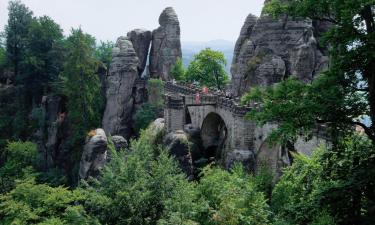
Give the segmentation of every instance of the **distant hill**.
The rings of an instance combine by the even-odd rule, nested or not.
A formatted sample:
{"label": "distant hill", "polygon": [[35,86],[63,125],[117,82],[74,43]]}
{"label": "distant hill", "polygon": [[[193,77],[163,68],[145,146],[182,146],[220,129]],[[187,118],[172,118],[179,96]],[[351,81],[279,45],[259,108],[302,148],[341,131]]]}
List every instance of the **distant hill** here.
{"label": "distant hill", "polygon": [[182,53],[183,63],[185,67],[187,67],[194,56],[196,54],[200,51],[208,47],[214,50],[223,52],[225,57],[227,61],[226,71],[230,76],[230,66],[232,62],[234,47],[235,43],[230,41],[224,40],[211,40],[213,41],[203,42],[182,42]]}

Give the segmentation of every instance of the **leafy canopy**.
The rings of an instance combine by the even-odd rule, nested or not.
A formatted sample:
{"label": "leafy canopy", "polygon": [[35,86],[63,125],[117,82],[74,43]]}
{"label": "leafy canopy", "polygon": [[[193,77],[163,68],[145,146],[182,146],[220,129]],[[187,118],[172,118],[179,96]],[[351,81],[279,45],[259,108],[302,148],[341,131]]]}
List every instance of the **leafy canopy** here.
{"label": "leafy canopy", "polygon": [[175,80],[180,81],[186,81],[186,71],[184,67],[183,66],[182,60],[179,58],[178,58],[175,64],[171,69],[170,73],[173,77]]}
{"label": "leafy canopy", "polygon": [[71,35],[67,38],[68,54],[61,77],[63,84],[63,94],[67,97],[68,101],[67,107],[69,116],[76,134],[83,138],[86,131],[95,128],[100,120],[100,115],[98,106],[101,102],[100,87],[100,82],[97,74],[98,62],[95,58],[95,39],[91,36],[85,33],[80,29],[73,29]]}
{"label": "leafy canopy", "polygon": [[223,53],[218,51],[211,50],[210,48],[206,48],[196,55],[195,55],[194,59],[190,64],[186,72],[186,81],[191,82],[197,82],[201,85],[204,85],[209,87],[213,87],[219,89],[223,89],[227,83],[229,79],[227,74],[224,68],[226,64],[226,61]]}

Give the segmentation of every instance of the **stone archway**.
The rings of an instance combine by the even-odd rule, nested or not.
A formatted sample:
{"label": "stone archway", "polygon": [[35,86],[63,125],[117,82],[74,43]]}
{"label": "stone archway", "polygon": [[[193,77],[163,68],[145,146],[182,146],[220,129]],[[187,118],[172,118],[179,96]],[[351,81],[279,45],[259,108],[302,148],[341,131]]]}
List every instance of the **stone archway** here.
{"label": "stone archway", "polygon": [[215,158],[213,159],[217,160],[221,159],[222,154],[222,150],[224,149],[227,139],[228,135],[228,130],[226,125],[224,121],[221,116],[215,113],[211,112],[204,118],[201,129],[201,137],[204,150],[203,154],[205,158],[210,159]]}

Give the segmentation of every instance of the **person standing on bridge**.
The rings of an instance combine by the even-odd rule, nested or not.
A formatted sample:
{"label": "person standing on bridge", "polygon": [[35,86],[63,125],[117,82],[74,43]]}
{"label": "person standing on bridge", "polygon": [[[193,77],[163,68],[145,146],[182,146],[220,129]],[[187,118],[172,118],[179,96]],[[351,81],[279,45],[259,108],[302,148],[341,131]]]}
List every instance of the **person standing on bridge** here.
{"label": "person standing on bridge", "polygon": [[209,90],[207,86],[204,86],[202,89],[202,91],[204,94],[208,94]]}
{"label": "person standing on bridge", "polygon": [[200,104],[200,94],[198,91],[195,95],[195,102],[196,104]]}

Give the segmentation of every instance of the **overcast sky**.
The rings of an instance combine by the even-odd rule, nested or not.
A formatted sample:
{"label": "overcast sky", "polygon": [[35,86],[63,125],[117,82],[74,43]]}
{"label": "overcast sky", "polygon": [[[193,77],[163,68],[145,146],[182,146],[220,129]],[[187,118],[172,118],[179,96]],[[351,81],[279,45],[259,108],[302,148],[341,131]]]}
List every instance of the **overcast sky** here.
{"label": "overcast sky", "polygon": [[[238,36],[242,25],[247,15],[250,13],[259,16],[264,0],[22,0],[34,13],[35,16],[47,15],[54,19],[64,30],[67,35],[71,28],[81,26],[84,31],[94,36],[100,40],[110,40],[114,41],[119,36],[124,35],[130,30],[136,28],[143,28],[151,30],[158,27],[158,18],[161,12],[165,7],[172,6],[176,11],[180,20],[182,41],[205,41],[221,39],[235,42]],[[7,21],[7,10],[8,0],[0,0],[0,28],[2,32]]]}

